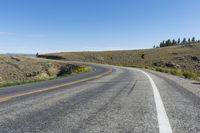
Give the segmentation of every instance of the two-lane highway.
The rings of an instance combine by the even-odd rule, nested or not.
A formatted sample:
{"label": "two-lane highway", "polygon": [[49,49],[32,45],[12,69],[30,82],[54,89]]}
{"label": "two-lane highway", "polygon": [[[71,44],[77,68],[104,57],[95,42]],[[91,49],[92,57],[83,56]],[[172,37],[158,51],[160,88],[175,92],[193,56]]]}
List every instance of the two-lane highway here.
{"label": "two-lane highway", "polygon": [[[31,132],[72,133],[133,133],[137,132],[158,133],[168,133],[173,132],[190,133],[200,132],[200,104],[199,97],[193,94],[188,92],[182,87],[171,81],[171,80],[161,76],[141,70],[132,68],[123,68],[111,66],[99,66],[93,65],[96,71],[86,74],[52,81],[48,81],[16,87],[0,89],[0,98],[2,101],[0,104],[0,133],[8,133],[12,132],[16,133]],[[6,97],[11,97],[7,99]]]}

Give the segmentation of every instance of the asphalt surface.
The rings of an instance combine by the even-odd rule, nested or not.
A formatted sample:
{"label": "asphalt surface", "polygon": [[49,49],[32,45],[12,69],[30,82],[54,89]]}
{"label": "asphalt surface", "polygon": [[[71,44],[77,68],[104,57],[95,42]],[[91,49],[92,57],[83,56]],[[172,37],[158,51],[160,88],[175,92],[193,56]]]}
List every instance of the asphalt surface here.
{"label": "asphalt surface", "polygon": [[[45,133],[146,133],[157,133],[161,132],[162,126],[159,120],[163,121],[168,120],[173,133],[196,133],[200,132],[200,98],[172,80],[157,73],[145,72],[151,77],[152,81],[140,70],[133,68],[122,68],[110,66],[101,67],[101,66],[92,65],[96,71],[89,73],[52,81],[47,81],[34,84],[30,84],[22,86],[0,89],[0,98],[8,96],[17,95],[21,93],[37,90],[59,85],[64,83],[68,83],[101,74],[106,73],[100,77],[66,86],[56,87],[53,89],[42,92],[17,97],[0,103],[0,133],[34,133],[38,132]],[[155,95],[157,95],[153,89],[157,89],[161,100],[164,106],[164,110],[160,110],[161,107]],[[160,119],[158,113],[164,111],[168,119]],[[154,82],[155,86],[151,84]],[[107,72],[112,69],[113,71]]]}

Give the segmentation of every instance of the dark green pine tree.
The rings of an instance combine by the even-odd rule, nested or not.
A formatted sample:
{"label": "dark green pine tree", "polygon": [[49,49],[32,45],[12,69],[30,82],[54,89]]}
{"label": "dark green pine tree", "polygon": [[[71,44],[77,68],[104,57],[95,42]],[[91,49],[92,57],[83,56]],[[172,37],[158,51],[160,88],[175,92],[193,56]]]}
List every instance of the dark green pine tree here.
{"label": "dark green pine tree", "polygon": [[186,38],[183,38],[182,45],[183,43],[183,45],[187,43]]}
{"label": "dark green pine tree", "polygon": [[194,44],[195,40],[195,37],[192,37],[192,41]]}
{"label": "dark green pine tree", "polygon": [[164,41],[160,43],[160,47],[165,47],[165,41]]}
{"label": "dark green pine tree", "polygon": [[190,44],[191,43],[191,39],[189,37],[188,39],[188,43]]}
{"label": "dark green pine tree", "polygon": [[179,37],[177,43],[180,44],[180,39]]}
{"label": "dark green pine tree", "polygon": [[166,46],[171,46],[172,44],[170,39],[168,39],[165,43]]}
{"label": "dark green pine tree", "polygon": [[172,40],[172,45],[177,45],[177,41],[176,43],[175,39]]}

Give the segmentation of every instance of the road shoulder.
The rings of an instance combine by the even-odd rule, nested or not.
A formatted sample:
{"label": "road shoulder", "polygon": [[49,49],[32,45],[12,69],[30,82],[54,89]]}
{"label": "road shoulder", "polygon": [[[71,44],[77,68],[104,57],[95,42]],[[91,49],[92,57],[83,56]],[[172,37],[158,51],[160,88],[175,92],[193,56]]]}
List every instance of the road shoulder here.
{"label": "road shoulder", "polygon": [[168,74],[155,71],[151,70],[144,70],[158,77],[166,80],[167,78],[167,81],[172,82],[173,82],[178,85],[185,89],[186,90],[199,97],[200,97],[200,82],[198,81],[185,79],[180,77]]}

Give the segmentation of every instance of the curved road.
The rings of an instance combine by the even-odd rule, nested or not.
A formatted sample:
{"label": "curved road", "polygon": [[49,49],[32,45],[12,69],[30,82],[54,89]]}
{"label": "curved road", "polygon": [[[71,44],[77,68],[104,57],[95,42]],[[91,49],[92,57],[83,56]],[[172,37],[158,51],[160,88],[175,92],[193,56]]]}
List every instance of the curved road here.
{"label": "curved road", "polygon": [[132,68],[124,68],[111,66],[97,65],[91,65],[96,71],[85,74],[77,75],[67,78],[60,79],[31,84],[15,87],[0,89],[0,133],[22,133],[26,132],[34,133],[38,132],[45,133],[118,133],[140,133],[144,132],[151,133],[195,133],[200,132],[200,98],[172,80],[160,74]]}

